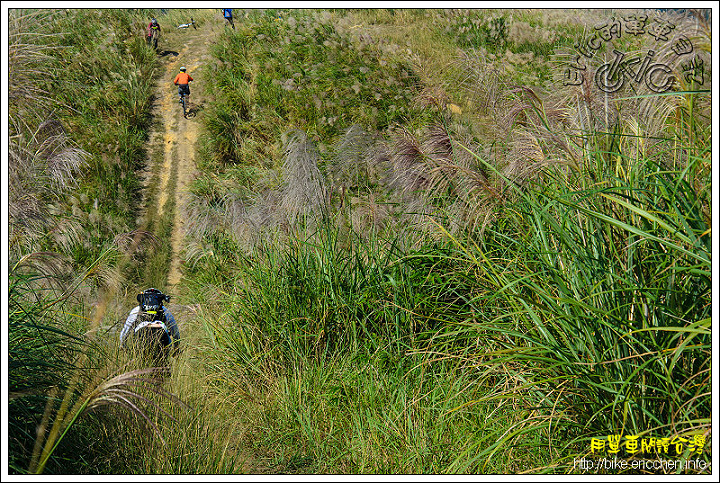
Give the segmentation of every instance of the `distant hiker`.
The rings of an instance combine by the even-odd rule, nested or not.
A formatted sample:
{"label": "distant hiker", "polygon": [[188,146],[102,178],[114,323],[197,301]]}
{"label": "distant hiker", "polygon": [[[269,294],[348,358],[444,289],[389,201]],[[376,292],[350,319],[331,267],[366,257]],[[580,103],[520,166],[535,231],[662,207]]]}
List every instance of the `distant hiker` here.
{"label": "distant hiker", "polygon": [[190,95],[189,82],[194,80],[190,75],[186,73],[186,67],[180,67],[180,71],[177,75],[174,80],[174,84],[178,86],[179,102],[182,102],[182,97],[184,93],[185,97]]}
{"label": "distant hiker", "polygon": [[[170,310],[163,305],[163,301],[170,300],[169,296],[154,288],[150,288],[137,295],[139,305],[132,309],[120,334],[120,342],[122,346],[127,348],[130,340],[141,343],[158,343],[162,346],[158,349],[176,349],[180,336],[179,328]],[[149,346],[144,349],[153,349]]]}
{"label": "distant hiker", "polygon": [[147,28],[146,42],[150,45],[152,42],[154,35],[159,35],[161,30],[160,26],[158,22],[155,18],[152,18]]}
{"label": "distant hiker", "polygon": [[227,23],[231,25],[233,29],[235,29],[232,14],[232,9],[222,9],[223,15]]}

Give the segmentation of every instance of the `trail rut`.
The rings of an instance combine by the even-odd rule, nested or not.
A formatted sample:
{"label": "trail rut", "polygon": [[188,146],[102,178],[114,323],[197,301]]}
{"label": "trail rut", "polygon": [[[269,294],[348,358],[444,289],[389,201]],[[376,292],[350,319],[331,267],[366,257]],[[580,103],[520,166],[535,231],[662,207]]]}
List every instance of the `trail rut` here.
{"label": "trail rut", "polygon": [[[156,87],[156,103],[155,110],[160,122],[153,139],[164,144],[161,150],[158,145],[153,148],[163,153],[160,172],[158,194],[155,203],[159,216],[173,216],[172,234],[169,240],[172,252],[167,280],[167,289],[173,289],[179,285],[181,278],[181,255],[185,231],[185,216],[189,193],[189,186],[196,173],[195,154],[195,144],[198,138],[199,123],[196,116],[205,102],[203,80],[198,71],[208,57],[208,47],[216,38],[216,31],[211,28],[172,33],[176,40],[180,36],[184,42],[180,52],[169,50],[161,52],[164,71]],[[183,117],[176,86],[172,83],[181,66],[185,66],[194,80],[190,83],[191,94],[189,102],[190,112],[187,119]]]}

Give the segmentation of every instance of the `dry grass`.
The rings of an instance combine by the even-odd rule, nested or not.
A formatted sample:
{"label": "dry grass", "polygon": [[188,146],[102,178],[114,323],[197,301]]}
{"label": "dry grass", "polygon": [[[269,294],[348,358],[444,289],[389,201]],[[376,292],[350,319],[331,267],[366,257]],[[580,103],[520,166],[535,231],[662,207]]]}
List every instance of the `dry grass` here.
{"label": "dry grass", "polygon": [[283,144],[285,148],[285,157],[282,168],[283,176],[283,185],[280,191],[281,195],[279,207],[289,218],[292,224],[298,217],[315,216],[321,215],[327,212],[328,194],[324,178],[318,167],[319,154],[314,143],[309,140],[303,131],[292,131],[283,135]]}
{"label": "dry grass", "polygon": [[[8,210],[10,226],[11,253],[26,253],[33,250],[35,243],[57,225],[57,220],[54,216],[53,202],[57,203],[62,197],[77,185],[78,177],[89,155],[86,151],[73,146],[62,130],[58,121],[48,120],[40,125],[26,142],[22,143],[25,138],[19,135],[10,141],[8,152]],[[64,230],[72,239],[71,232],[83,229],[71,220],[60,223],[65,226]],[[51,125],[53,129],[45,129]]]}
{"label": "dry grass", "polygon": [[[10,226],[10,251],[16,255],[32,252],[38,239],[44,236],[57,223],[53,220],[51,203],[57,202],[64,193],[77,186],[77,178],[88,157],[88,153],[73,145],[66,133],[64,127],[50,112],[56,104],[41,86],[40,80],[52,76],[55,62],[48,53],[55,48],[48,45],[48,35],[37,32],[37,26],[50,20],[52,13],[40,11],[28,12],[13,9],[9,11],[8,86],[9,102],[8,191],[8,211]],[[68,228],[78,229],[69,222]]]}
{"label": "dry grass", "polygon": [[9,115],[18,125],[43,113],[46,108],[56,103],[39,84],[38,79],[47,77],[51,68],[55,65],[54,58],[48,53],[56,49],[47,42],[49,35],[38,31],[37,25],[47,24],[51,19],[54,13],[47,11],[28,11],[11,8],[8,12],[8,64],[9,72],[7,84],[9,104],[12,108]]}

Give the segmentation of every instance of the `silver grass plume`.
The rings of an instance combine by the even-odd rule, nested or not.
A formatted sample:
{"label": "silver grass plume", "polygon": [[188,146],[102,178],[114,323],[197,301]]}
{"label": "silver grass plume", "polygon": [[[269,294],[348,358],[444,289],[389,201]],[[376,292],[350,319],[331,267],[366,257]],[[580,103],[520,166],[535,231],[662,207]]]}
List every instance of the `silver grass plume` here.
{"label": "silver grass plume", "polygon": [[57,48],[47,41],[56,35],[38,32],[38,27],[49,23],[54,12],[46,10],[9,9],[8,14],[8,89],[9,113],[12,124],[32,124],[35,119],[42,116],[47,107],[53,105],[55,101],[48,97],[48,93],[40,87],[38,80],[45,78],[57,61],[49,54]]}
{"label": "silver grass plume", "polygon": [[363,235],[380,232],[386,226],[387,226],[389,214],[388,204],[378,202],[378,195],[373,191],[369,191],[367,195],[353,198],[350,202],[352,208],[350,218],[354,232]]}
{"label": "silver grass plume", "polygon": [[309,216],[317,216],[327,211],[328,195],[323,176],[318,167],[319,152],[313,142],[309,140],[304,132],[297,130],[283,134],[283,143],[285,147],[285,156],[283,166],[283,185],[280,191],[280,208],[292,224],[299,218],[305,218]]}
{"label": "silver grass plume", "polygon": [[422,149],[421,142],[414,135],[404,128],[399,128],[393,135],[393,143],[390,149],[390,157],[392,174],[389,180],[389,186],[399,191],[404,195],[411,195],[420,189],[428,186],[428,167],[425,163],[425,154]]}
{"label": "silver grass plume", "polygon": [[504,141],[508,149],[503,152],[504,159],[498,159],[498,166],[505,177],[517,186],[524,186],[528,181],[537,177],[543,169],[549,166],[571,166],[577,169],[582,165],[582,147],[576,140],[576,132],[568,127],[571,123],[569,109],[553,99],[540,95],[528,86],[513,86],[507,90],[508,100],[505,106],[506,115],[500,119],[500,125],[505,134]]}
{"label": "silver grass plume", "polygon": [[444,125],[431,126],[423,140],[423,150],[427,154],[426,161],[430,169],[428,179],[427,195],[432,200],[440,200],[450,218],[453,228],[457,230],[477,227],[486,223],[494,212],[494,207],[503,201],[497,188],[487,174],[485,166],[480,160],[481,147],[471,143],[469,139],[460,142],[456,139],[460,133],[451,136]]}
{"label": "silver grass plume", "polygon": [[334,146],[335,158],[334,163],[329,170],[329,176],[332,181],[333,188],[354,186],[359,187],[369,181],[373,181],[378,174],[370,160],[369,153],[377,141],[376,137],[367,132],[360,125],[355,124],[348,128]]}
{"label": "silver grass plume", "polygon": [[495,115],[504,99],[505,91],[505,84],[501,74],[493,62],[487,60],[485,51],[474,50],[470,52],[462,52],[462,57],[455,62],[456,66],[463,74],[460,80],[459,85],[467,97],[467,101],[478,107],[483,115]]}
{"label": "silver grass plume", "polygon": [[87,152],[72,145],[59,122],[53,119],[47,119],[26,139],[21,134],[10,140],[8,152],[8,209],[11,245],[13,250],[18,248],[22,250],[31,249],[34,240],[44,235],[55,223],[52,214],[52,203],[60,202],[61,196],[77,185],[77,179],[89,156]]}
{"label": "silver grass plume", "polygon": [[129,371],[113,377],[83,391],[81,387],[80,377],[76,374],[68,388],[58,409],[54,412],[52,425],[48,428],[48,420],[56,400],[57,388],[53,390],[49,396],[45,414],[44,423],[40,427],[35,449],[29,468],[29,472],[38,474],[42,473],[49,459],[69,429],[84,415],[103,406],[113,406],[125,409],[128,414],[136,416],[152,429],[153,434],[165,445],[165,441],[151,409],[172,421],[177,421],[171,414],[164,410],[156,399],[165,399],[186,409],[191,408],[175,395],[167,392],[162,387],[167,369],[154,367]]}

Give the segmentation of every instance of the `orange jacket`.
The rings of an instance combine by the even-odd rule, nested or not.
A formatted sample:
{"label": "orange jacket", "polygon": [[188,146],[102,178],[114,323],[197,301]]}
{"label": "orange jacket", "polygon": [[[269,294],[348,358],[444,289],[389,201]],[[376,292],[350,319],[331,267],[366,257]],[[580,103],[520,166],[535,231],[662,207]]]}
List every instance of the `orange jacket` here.
{"label": "orange jacket", "polygon": [[189,81],[193,81],[193,78],[188,74],[184,72],[179,72],[181,73],[178,73],[174,80],[174,84],[176,85],[180,84],[185,85],[189,83]]}

